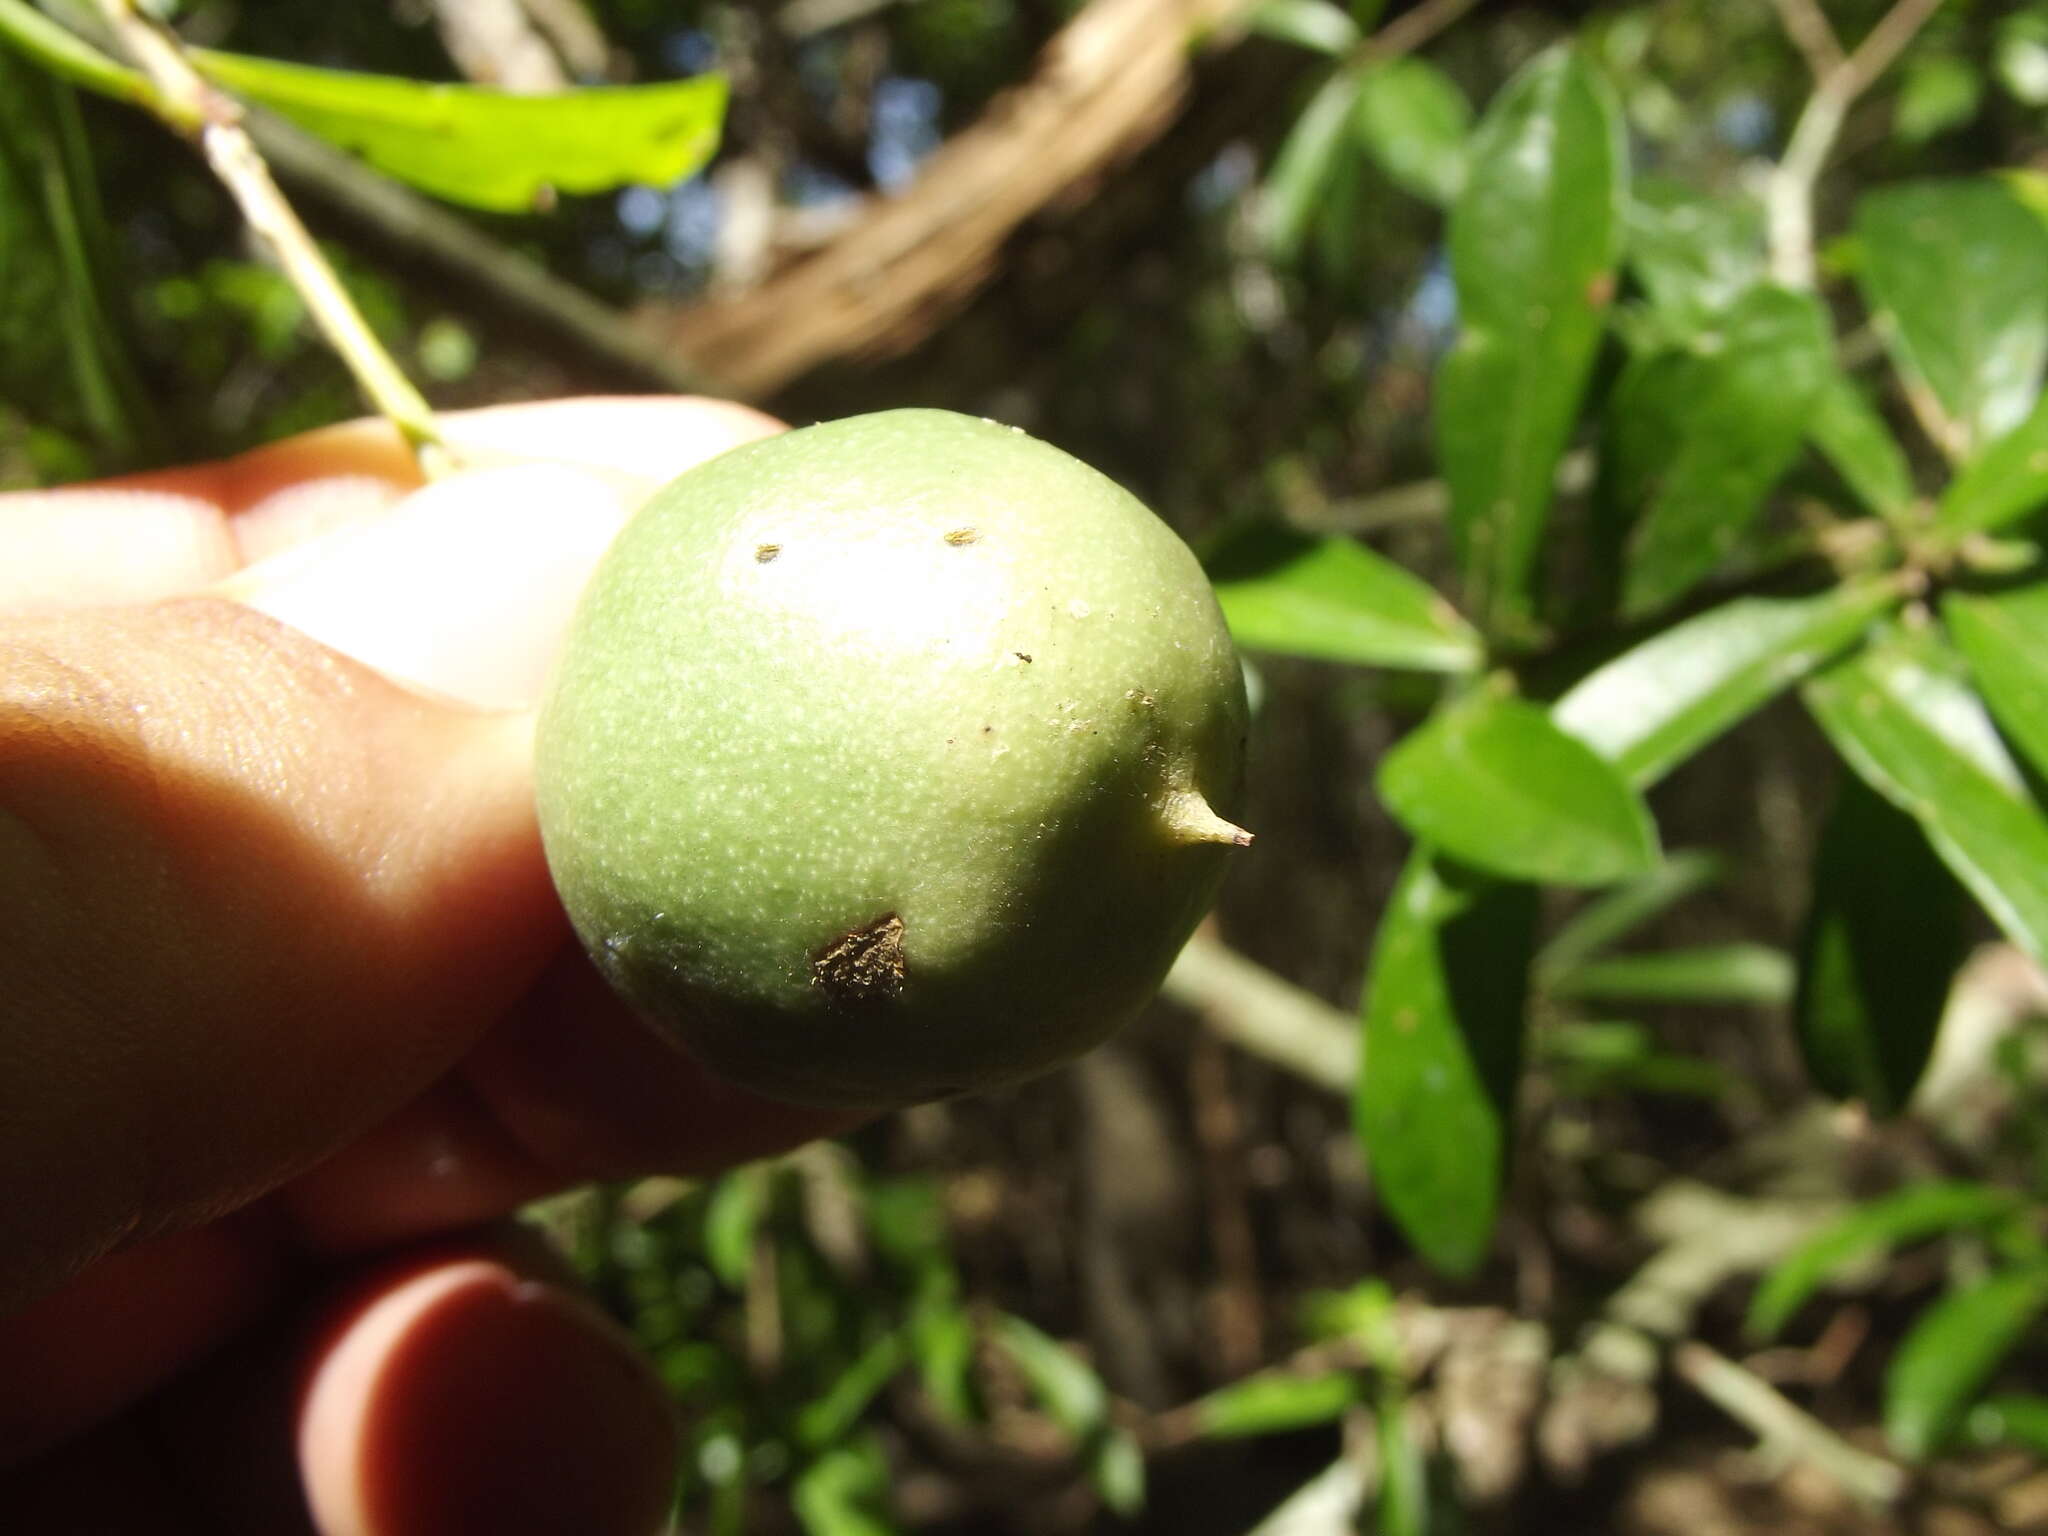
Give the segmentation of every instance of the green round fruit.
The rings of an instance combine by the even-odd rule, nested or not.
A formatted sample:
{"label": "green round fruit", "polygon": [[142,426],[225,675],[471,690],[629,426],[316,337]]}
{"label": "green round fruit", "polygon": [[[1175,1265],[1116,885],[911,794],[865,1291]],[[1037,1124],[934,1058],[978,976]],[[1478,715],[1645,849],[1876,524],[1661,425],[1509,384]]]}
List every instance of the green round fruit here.
{"label": "green round fruit", "polygon": [[940,411],[898,410],[816,426],[730,451],[660,490],[607,551],[581,603],[539,723],[537,766],[541,826],[555,882],[583,942],[615,989],[723,1075],[776,1098],[821,1104],[882,1105],[933,1098],[1029,1076],[1095,1045],[1148,999],[1220,884],[1231,845],[1250,839],[1229,823],[1241,788],[1246,717],[1241,671],[1211,590],[1188,547],[1138,501],[1084,464],[1015,430]]}

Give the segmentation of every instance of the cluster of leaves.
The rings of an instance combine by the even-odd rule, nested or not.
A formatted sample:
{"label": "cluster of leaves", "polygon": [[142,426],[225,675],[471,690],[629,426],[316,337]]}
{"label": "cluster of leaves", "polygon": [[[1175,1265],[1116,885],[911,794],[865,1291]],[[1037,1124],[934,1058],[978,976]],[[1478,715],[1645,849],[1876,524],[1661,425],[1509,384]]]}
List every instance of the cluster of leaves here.
{"label": "cluster of leaves", "polygon": [[664,1181],[570,1196],[536,1212],[635,1331],[686,1415],[686,1455],[680,1499],[718,1534],[751,1530],[750,1504],[763,1488],[784,1487],[803,1526],[815,1536],[888,1536],[891,1459],[874,1426],[873,1405],[888,1392],[907,1391],[937,1434],[993,1444],[1019,1416],[1060,1436],[1106,1508],[1129,1514],[1144,1500],[1144,1464],[1135,1441],[1111,1416],[1111,1394],[1085,1360],[1019,1316],[967,1303],[955,1265],[938,1191],[928,1179],[872,1177],[840,1148],[821,1147],[691,1187]]}
{"label": "cluster of leaves", "polygon": [[[1674,882],[1645,793],[1767,702],[1793,688],[1848,771],[1817,851],[1793,1000],[1798,1037],[1818,1087],[1888,1113],[1903,1107],[1926,1060],[1976,907],[2035,960],[2048,960],[2048,819],[2037,786],[2048,769],[2048,585],[2029,522],[2048,499],[2048,234],[2036,181],[2025,175],[1900,183],[1864,193],[1827,265],[1853,283],[1942,474],[1925,484],[1868,385],[1845,369],[1830,309],[1814,291],[1771,278],[1761,210],[1743,200],[1633,176],[1611,87],[1583,55],[1562,47],[1533,60],[1498,94],[1425,196],[1450,195],[1446,239],[1459,310],[1458,339],[1435,373],[1434,428],[1462,591],[1458,606],[1359,542],[1251,528],[1226,537],[1208,556],[1227,615],[1247,648],[1443,675],[1440,703],[1381,763],[1376,788],[1416,845],[1379,928],[1366,987],[1356,1120],[1385,1207],[1434,1265],[1467,1274],[1487,1256],[1504,1176],[1532,993],[1573,984],[1537,941],[1538,887],[1618,888],[1622,907]],[[1312,100],[1272,171],[1270,228],[1282,254],[1343,160],[1318,144],[1338,133],[1382,158],[1390,153],[1372,100],[1394,68],[1345,62]],[[1737,954],[1623,957],[1600,964],[1651,968],[1639,998],[1788,989],[1782,957],[1743,945]],[[1597,470],[1582,503],[1559,497],[1559,464],[1576,442],[1591,442]],[[1349,24],[1334,8],[1294,5],[1286,27],[1310,47]],[[1455,131],[1463,109],[1431,103],[1399,116],[1418,143]],[[1790,529],[1769,518],[1774,493],[1796,469],[1813,486]],[[1456,87],[1430,73],[1432,103]]]}

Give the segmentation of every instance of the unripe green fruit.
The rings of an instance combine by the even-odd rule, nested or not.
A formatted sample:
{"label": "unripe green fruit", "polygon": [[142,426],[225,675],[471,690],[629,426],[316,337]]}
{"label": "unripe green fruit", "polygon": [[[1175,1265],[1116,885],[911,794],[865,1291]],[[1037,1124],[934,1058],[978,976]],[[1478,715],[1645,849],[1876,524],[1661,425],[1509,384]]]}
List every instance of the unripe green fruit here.
{"label": "unripe green fruit", "polygon": [[580,606],[538,726],[540,821],[555,882],[582,940],[615,988],[723,1075],[775,1097],[818,1104],[885,1105],[936,1097],[1032,1075],[1097,1043],[1146,1001],[1215,893],[1239,830],[1228,822],[1241,787],[1246,712],[1240,668],[1210,588],[1187,546],[1139,502],[1084,464],[1018,431],[946,412],[904,409],[813,427],[736,449],[672,482],[638,513],[603,559]]}

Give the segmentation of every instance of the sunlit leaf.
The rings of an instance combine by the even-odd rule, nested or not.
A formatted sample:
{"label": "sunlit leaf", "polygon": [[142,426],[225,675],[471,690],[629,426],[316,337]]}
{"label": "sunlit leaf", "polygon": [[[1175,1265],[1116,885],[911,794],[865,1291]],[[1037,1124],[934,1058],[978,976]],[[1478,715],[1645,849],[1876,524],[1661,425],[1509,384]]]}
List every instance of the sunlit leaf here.
{"label": "sunlit leaf", "polygon": [[806,1467],[794,1483],[791,1502],[808,1536],[895,1536],[897,1529],[881,1512],[888,1494],[888,1467],[880,1449],[870,1443],[833,1448]]}
{"label": "sunlit leaf", "polygon": [[1571,435],[1616,282],[1626,170],[1619,112],[1598,74],[1568,49],[1553,49],[1523,69],[1492,103],[1471,139],[1467,180],[1450,215],[1449,250],[1459,305],[1460,337],[1436,375],[1434,420],[1438,460],[1451,492],[1451,523],[1456,551],[1475,614],[1489,630],[1519,628],[1533,610],[1537,555],[1548,520],[1556,465]]}
{"label": "sunlit leaf", "polygon": [[1900,636],[1838,662],[1806,683],[1805,700],[1839,752],[1870,786],[1917,819],[1936,852],[2014,942],[2037,960],[2048,960],[2048,820],[2028,792],[1981,704],[1960,674],[1960,661],[1929,637]]}
{"label": "sunlit leaf", "polygon": [[1770,1272],[1752,1299],[1747,1318],[1749,1332],[1760,1338],[1774,1337],[1824,1284],[1841,1271],[1892,1249],[1956,1231],[1979,1229],[2004,1221],[2021,1208],[2022,1199],[2016,1192],[1983,1184],[1959,1182],[1934,1182],[1910,1185],[1861,1204],[1802,1243]]}
{"label": "sunlit leaf", "polygon": [[1464,671],[1479,664],[1480,640],[1444,598],[1404,569],[1351,539],[1312,539],[1263,525],[1246,530],[1210,554],[1205,563],[1234,636],[1242,647],[1354,663],[1438,671]]}
{"label": "sunlit leaf", "polygon": [[1298,256],[1325,197],[1327,187],[1346,136],[1362,82],[1361,70],[1346,68],[1333,73],[1315,92],[1282,142],[1261,191],[1257,228],[1262,246],[1276,262],[1291,262]]}
{"label": "sunlit leaf", "polygon": [[1953,539],[1975,532],[1991,532],[2024,518],[2048,502],[2048,397],[2042,398],[2023,421],[1981,450],[1950,482],[1937,504],[1936,524]]}
{"label": "sunlit leaf", "polygon": [[1529,886],[1494,884],[1441,867],[1427,850],[1415,851],[1391,899],[1376,940],[1364,1004],[1365,1049],[1354,1119],[1373,1169],[1375,1189],[1387,1210],[1430,1264],[1452,1274],[1470,1274],[1486,1258],[1509,1158],[1514,1095],[1521,1059],[1528,970],[1536,911],[1535,891]]}
{"label": "sunlit leaf", "polygon": [[2048,229],[2024,210],[2004,185],[1987,178],[1910,183],[1867,193],[1858,202],[1854,221],[1861,255],[1858,271],[1866,299],[1900,365],[1924,384],[1959,429],[1965,449],[1989,443],[2018,424],[2033,407],[2048,349]]}
{"label": "sunlit leaf", "polygon": [[1626,258],[1628,269],[1652,307],[1683,334],[1700,328],[1761,282],[1766,274],[1763,210],[1747,198],[1706,196],[1686,184],[1648,176],[1634,182],[1626,210]]}
{"label": "sunlit leaf", "polygon": [[1861,636],[1878,616],[1900,600],[1895,589],[1881,583],[1849,584],[1814,597],[1793,599],[1739,598],[1670,627],[1590,673],[1556,702],[1551,712],[1555,723],[1613,761],[1636,786],[1645,788]]}
{"label": "sunlit leaf", "polygon": [[1983,76],[1973,63],[1951,54],[1929,54],[1908,60],[1894,107],[1893,132],[1904,142],[1917,145],[1968,124],[1976,115],[1983,95]]}
{"label": "sunlit leaf", "polygon": [[2018,1446],[2038,1456],[2048,1457],[2048,1397],[2015,1394],[1986,1398],[1970,1411],[1965,1425],[1971,1442],[1982,1446]]}
{"label": "sunlit leaf", "polygon": [[1823,831],[1815,867],[1813,896],[1801,942],[1800,988],[1794,1017],[1798,1042],[1816,1086],[1838,1099],[1860,1099],[1881,1115],[1904,1109],[1932,1051],[1954,973],[1967,949],[1969,904],[1966,895],[1931,848],[1918,823],[1851,775],[1844,780]]}
{"label": "sunlit leaf", "polygon": [[1202,1434],[1212,1438],[1241,1438],[1284,1433],[1337,1420],[1360,1399],[1362,1382],[1353,1371],[1330,1371],[1304,1375],[1269,1373],[1252,1376],[1208,1394],[1194,1406]]}
{"label": "sunlit leaf", "polygon": [[1943,614],[1954,640],[1968,662],[1976,684],[2005,735],[2041,775],[2048,778],[2048,581],[1993,594],[1949,593],[1943,602]]}
{"label": "sunlit leaf", "polygon": [[1418,839],[1491,874],[1552,884],[1601,885],[1642,873],[1657,863],[1656,831],[1646,806],[1613,765],[1553,723],[1545,710],[1528,702],[1481,692],[1450,705],[1402,741],[1381,763],[1377,786],[1388,808]]}
{"label": "sunlit leaf", "polygon": [[2048,1263],[2003,1270],[1973,1285],[1950,1292],[1924,1311],[1892,1356],[1885,1383],[1885,1423],[1888,1437],[1899,1454],[1916,1462],[1930,1456],[1946,1442],[1971,1403],[2048,1304]]}
{"label": "sunlit leaf", "polygon": [[584,88],[552,95],[519,95],[475,86],[442,84],[316,68],[241,55],[194,49],[191,56],[210,80],[361,156],[381,171],[452,202],[500,212],[531,211],[550,190],[589,194],[637,182],[664,187],[701,169],[717,146],[728,91],[720,75],[638,86]]}
{"label": "sunlit leaf", "polygon": [[1266,0],[1246,14],[1245,24],[1252,32],[1329,56],[1340,57],[1361,42],[1360,25],[1342,8],[1325,0]]}
{"label": "sunlit leaf", "polygon": [[1838,370],[1830,370],[1815,400],[1807,430],[1810,439],[1867,509],[1885,516],[1897,515],[1913,500],[1914,488],[1909,462],[1883,417],[1857,384]]}

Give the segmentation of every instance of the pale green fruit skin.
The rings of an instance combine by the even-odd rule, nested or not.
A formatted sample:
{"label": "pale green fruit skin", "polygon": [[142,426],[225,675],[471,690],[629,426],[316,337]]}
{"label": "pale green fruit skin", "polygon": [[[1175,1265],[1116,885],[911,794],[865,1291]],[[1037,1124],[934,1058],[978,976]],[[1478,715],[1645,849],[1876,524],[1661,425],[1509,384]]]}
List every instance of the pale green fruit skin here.
{"label": "pale green fruit skin", "polygon": [[[1241,670],[1209,585],[1187,546],[1143,505],[1086,465],[1015,430],[940,411],[901,410],[829,423],[736,449],[657,492],[608,551],[582,601],[538,725],[540,823],[554,880],[583,942],[615,988],[723,1076],[782,1100],[861,1106],[912,1102],[1027,1077],[1097,1044],[1148,999],[1215,893],[1234,849],[1175,832],[1167,810],[1174,791],[1195,791],[1228,818],[1241,790],[1246,719]],[[901,922],[901,978],[893,993],[850,996],[819,978],[820,955],[893,913]]]}

